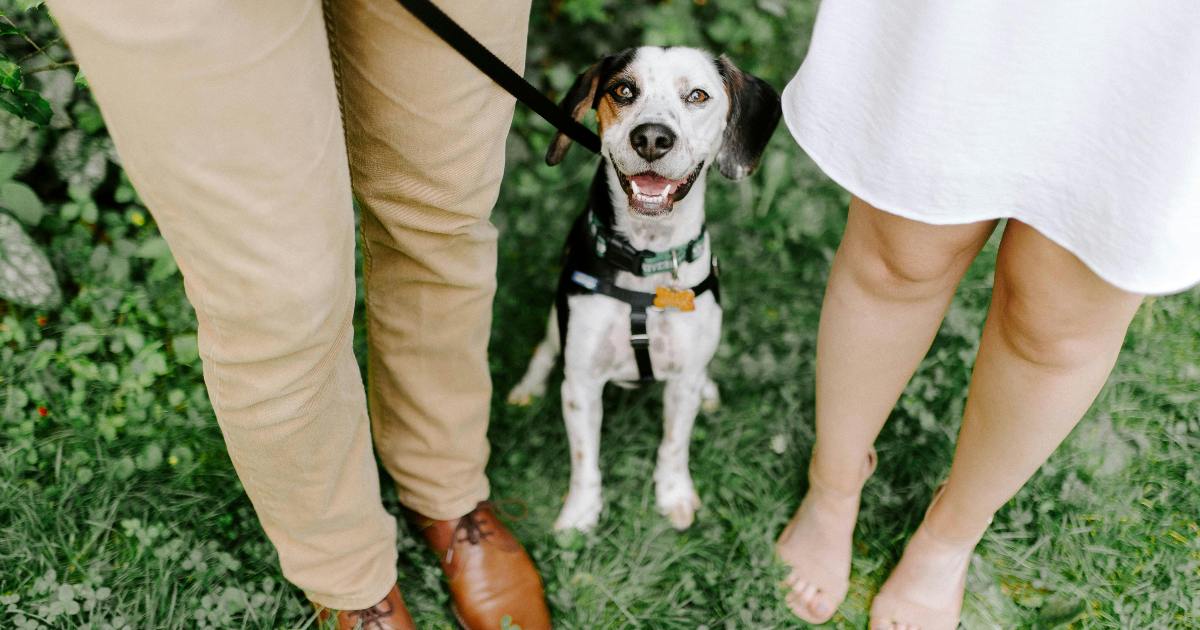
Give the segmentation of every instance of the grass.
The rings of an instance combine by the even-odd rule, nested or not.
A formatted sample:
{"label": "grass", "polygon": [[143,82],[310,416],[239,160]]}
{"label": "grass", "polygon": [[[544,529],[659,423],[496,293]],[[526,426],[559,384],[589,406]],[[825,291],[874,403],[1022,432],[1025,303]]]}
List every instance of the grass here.
{"label": "grass", "polygon": [[[692,469],[704,505],[692,530],[676,534],[654,510],[651,472],[660,430],[659,390],[609,391],[601,446],[607,511],[592,535],[554,538],[549,529],[567,483],[568,459],[556,393],[528,408],[493,407],[491,476],[497,497],[521,498],[530,514],[513,525],[543,570],[559,628],[772,628],[798,625],[780,604],[770,543],[802,495],[804,467],[812,440],[812,360],[821,289],[846,199],[781,137],[755,186],[716,185],[710,201],[713,229],[723,261],[728,310],[723,346],[713,368],[724,398],[722,410],[699,419],[692,446]],[[1119,365],[1085,421],[1023,492],[1001,512],[973,562],[964,620],[968,628],[1020,627],[1155,628],[1200,626],[1200,524],[1200,472],[1195,455],[1200,432],[1200,291],[1149,301],[1135,320]],[[60,616],[50,627],[85,627],[89,620],[134,628],[239,627],[304,627],[307,611],[297,592],[279,578],[277,565],[227,460],[215,425],[199,400],[193,412],[160,429],[196,445],[194,462],[165,474],[136,471],[124,479],[80,479],[58,464],[36,478],[17,473],[18,452],[4,446],[0,493],[0,592],[21,597],[14,607],[28,612],[66,600],[80,605],[80,613]],[[879,441],[881,467],[866,489],[857,538],[852,592],[831,627],[864,628],[869,601],[918,521],[933,486],[948,466],[968,372],[989,291],[993,242],[970,271],[939,337]],[[580,197],[589,161],[577,155],[560,184],[562,202],[539,213],[517,212],[529,192],[510,185],[496,214],[502,230],[502,264],[491,360],[498,394],[514,383],[542,329],[559,241]],[[432,559],[406,530],[400,538],[404,592],[421,627],[448,627],[447,598]],[[122,448],[90,436],[59,432],[42,439],[62,451],[90,442],[99,456],[111,457]],[[384,500],[399,513],[390,489]]]}
{"label": "grass", "polygon": [[[770,545],[805,490],[803,473],[812,441],[813,353],[822,287],[842,223],[847,196],[822,176],[781,131],[753,183],[710,187],[710,222],[722,261],[726,311],[724,341],[712,368],[725,404],[699,419],[692,444],[692,468],[703,506],[692,529],[678,534],[653,510],[652,466],[661,428],[659,388],[606,393],[602,449],[606,510],[591,535],[554,537],[549,530],[567,485],[569,464],[557,393],[519,410],[499,401],[519,376],[544,326],[561,238],[582,201],[592,162],[577,150],[560,171],[534,164],[546,130],[521,113],[510,147],[510,173],[494,218],[502,232],[500,274],[491,359],[497,395],[491,428],[493,496],[519,498],[530,507],[527,517],[512,524],[542,569],[558,628],[777,628],[802,626],[782,607]],[[32,443],[0,443],[0,616],[5,627],[104,628],[312,628],[303,598],[285,582],[228,461],[194,366],[171,365],[168,386],[150,388],[151,421],[123,429],[113,441],[82,430],[34,430]],[[1083,422],[1026,488],[1001,511],[973,561],[964,619],[966,628],[1200,628],[1200,290],[1148,301],[1137,317],[1111,380]],[[828,627],[864,628],[871,595],[888,573],[948,465],[990,287],[994,241],[970,270],[930,354],[914,378],[878,443],[881,465],[864,492],[850,598]],[[421,628],[451,628],[446,594],[433,558],[404,528],[399,539],[403,592]],[[185,308],[177,277],[133,288],[146,312]],[[6,385],[33,383],[37,374],[35,344],[11,341]],[[45,393],[47,400],[89,405],[118,387],[101,380]],[[77,461],[107,462],[84,475]],[[149,448],[150,438],[188,450]],[[64,332],[51,326],[45,338],[62,340]],[[400,514],[390,488],[384,503]],[[33,450],[42,464],[29,466]]]}

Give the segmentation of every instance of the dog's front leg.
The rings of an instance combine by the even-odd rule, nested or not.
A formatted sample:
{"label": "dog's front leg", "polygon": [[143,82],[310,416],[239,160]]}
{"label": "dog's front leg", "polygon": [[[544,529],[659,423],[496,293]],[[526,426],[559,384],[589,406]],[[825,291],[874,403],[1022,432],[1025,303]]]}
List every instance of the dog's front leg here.
{"label": "dog's front leg", "polygon": [[675,528],[681,530],[688,528],[693,522],[695,510],[701,505],[689,472],[689,455],[690,437],[701,402],[703,390],[708,381],[704,371],[694,374],[685,374],[667,381],[664,393],[664,434],[659,448],[656,468],[654,473],[657,509],[668,518]]}
{"label": "dog's front leg", "polygon": [[589,532],[597,523],[602,507],[601,474],[598,462],[600,434],[602,419],[602,395],[604,381],[589,375],[573,374],[568,370],[564,379],[561,390],[562,407],[571,453],[571,470],[569,490],[563,508],[554,525],[555,530],[560,531],[574,529]]}

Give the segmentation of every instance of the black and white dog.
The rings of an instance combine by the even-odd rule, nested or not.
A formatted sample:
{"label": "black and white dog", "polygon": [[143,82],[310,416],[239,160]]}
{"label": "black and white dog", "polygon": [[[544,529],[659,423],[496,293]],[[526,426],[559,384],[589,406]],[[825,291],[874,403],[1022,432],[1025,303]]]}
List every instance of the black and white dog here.
{"label": "black and white dog", "polygon": [[[545,339],[538,346],[523,378],[508,395],[509,403],[522,405],[545,393],[546,381],[561,350],[564,357],[562,408],[570,444],[572,466],[569,491],[554,529],[588,530],[595,526],[602,508],[601,477],[598,461],[603,388],[606,383],[665,381],[664,432],[654,473],[657,509],[679,530],[690,526],[699,503],[688,468],[690,435],[699,407],[716,408],[719,394],[706,369],[718,345],[722,317],[715,263],[705,225],[705,175],[712,164],[729,179],[741,179],[753,170],[780,118],[779,96],[767,83],[738,69],[726,57],[715,58],[697,49],[641,47],[606,57],[579,76],[560,104],[578,120],[594,107],[602,143],[602,160],[592,184],[588,205],[571,230],[555,308],[550,316]],[[560,133],[554,139],[545,160],[552,166],[561,161],[571,141]]]}

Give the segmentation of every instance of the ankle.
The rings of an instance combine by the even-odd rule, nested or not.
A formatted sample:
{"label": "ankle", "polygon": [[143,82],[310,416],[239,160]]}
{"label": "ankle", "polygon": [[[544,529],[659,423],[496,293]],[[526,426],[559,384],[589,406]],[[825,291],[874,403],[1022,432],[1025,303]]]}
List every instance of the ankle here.
{"label": "ankle", "polygon": [[929,511],[919,527],[928,536],[944,544],[959,547],[974,547],[980,542],[991,523],[990,517],[984,520],[969,518],[964,514],[950,510],[939,503],[934,505]]}
{"label": "ankle", "polygon": [[808,472],[810,491],[818,490],[825,494],[849,498],[858,496],[875,467],[875,456],[872,448],[861,458],[850,457],[836,458],[822,457],[819,451],[815,450],[809,465]]}

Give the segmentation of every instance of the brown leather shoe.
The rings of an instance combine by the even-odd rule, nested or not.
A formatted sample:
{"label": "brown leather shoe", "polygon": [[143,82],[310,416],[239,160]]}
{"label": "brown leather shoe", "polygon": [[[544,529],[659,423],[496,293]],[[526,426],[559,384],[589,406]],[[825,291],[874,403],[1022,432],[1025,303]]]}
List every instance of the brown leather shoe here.
{"label": "brown leather shoe", "polygon": [[482,501],[471,513],[457,519],[442,522],[417,515],[417,525],[430,545],[440,556],[442,567],[449,581],[453,611],[459,623],[468,630],[499,630],[505,617],[510,618],[510,623],[524,630],[549,630],[551,625],[540,575],[522,546],[494,514],[491,503]]}
{"label": "brown leather shoe", "polygon": [[[380,602],[369,608],[358,610],[336,610],[337,630],[416,630],[415,624],[401,597],[398,586],[393,586],[386,597]],[[317,608],[319,621],[324,624],[335,611],[315,604]]]}

